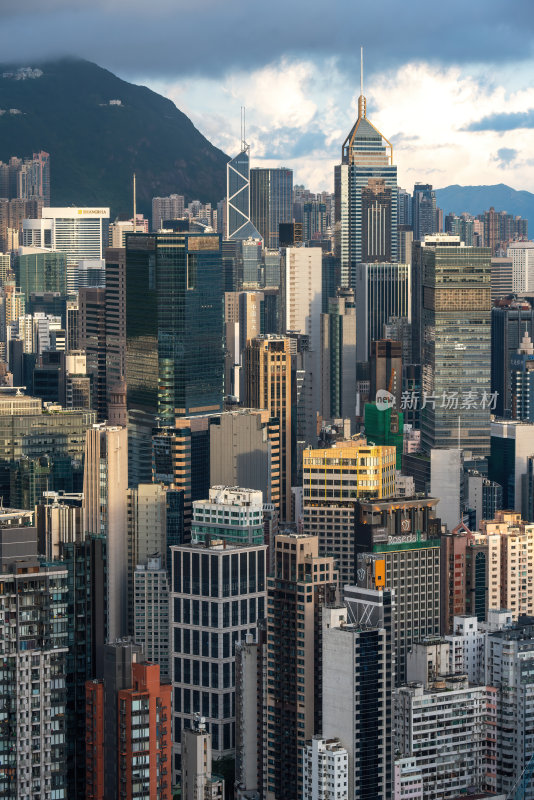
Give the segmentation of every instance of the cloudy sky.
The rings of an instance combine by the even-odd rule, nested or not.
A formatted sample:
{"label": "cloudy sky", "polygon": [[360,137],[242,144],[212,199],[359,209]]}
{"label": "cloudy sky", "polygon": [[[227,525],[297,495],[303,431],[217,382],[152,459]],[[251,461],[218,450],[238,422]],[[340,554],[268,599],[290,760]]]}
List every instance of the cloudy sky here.
{"label": "cloudy sky", "polygon": [[247,133],[255,166],[292,166],[296,181],[316,190],[332,190],[333,165],[338,161],[341,145],[354,120],[359,89],[360,44],[365,50],[364,92],[368,100],[368,117],[393,143],[400,184],[410,188],[417,179],[436,185],[506,183],[517,189],[534,190],[534,0],[450,0],[439,4],[423,0],[329,0],[248,0],[205,0],[199,3],[181,0],[45,0],[1,0],[0,50],[3,60],[30,65],[51,56],[76,55],[93,60],[124,78],[147,85],[172,99],[210,140],[231,155],[236,153],[240,139],[240,107],[246,105]]}

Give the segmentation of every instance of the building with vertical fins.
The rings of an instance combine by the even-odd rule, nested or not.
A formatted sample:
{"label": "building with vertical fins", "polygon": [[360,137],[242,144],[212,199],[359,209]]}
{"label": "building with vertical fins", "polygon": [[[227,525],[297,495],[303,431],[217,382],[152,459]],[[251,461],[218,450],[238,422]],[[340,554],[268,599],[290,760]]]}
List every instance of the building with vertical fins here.
{"label": "building with vertical fins", "polygon": [[366,117],[366,99],[363,93],[363,66],[361,90],[358,102],[358,118],[342,145],[342,163],[335,167],[335,215],[338,232],[337,254],[341,261],[341,278],[343,286],[355,287],[356,268],[358,264],[368,262],[397,262],[397,234],[398,214],[397,169],[393,162],[393,149],[391,144]]}

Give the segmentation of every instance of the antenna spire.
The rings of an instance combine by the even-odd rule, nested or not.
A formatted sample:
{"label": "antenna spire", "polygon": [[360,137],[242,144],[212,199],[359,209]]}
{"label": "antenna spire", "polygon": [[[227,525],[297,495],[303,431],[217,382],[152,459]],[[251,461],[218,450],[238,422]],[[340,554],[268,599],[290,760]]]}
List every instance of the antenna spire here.
{"label": "antenna spire", "polygon": [[360,77],[360,94],[358,102],[358,118],[366,117],[366,100],[363,93],[363,46],[361,46],[361,50]]}

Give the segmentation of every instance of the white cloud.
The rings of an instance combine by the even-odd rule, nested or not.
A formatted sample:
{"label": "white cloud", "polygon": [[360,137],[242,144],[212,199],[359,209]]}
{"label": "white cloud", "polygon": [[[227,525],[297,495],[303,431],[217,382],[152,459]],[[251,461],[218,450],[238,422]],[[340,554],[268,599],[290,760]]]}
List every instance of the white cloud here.
{"label": "white cloud", "polygon": [[[409,189],[415,181],[429,182],[434,185],[507,183],[515,188],[534,191],[534,164],[529,162],[532,138],[531,130],[520,129],[503,133],[490,131],[474,132],[465,130],[471,123],[496,112],[516,112],[534,108],[534,88],[511,91],[504,85],[492,84],[474,71],[456,68],[441,68],[425,63],[410,63],[393,73],[375,74],[365,89],[368,101],[368,116],[384,135],[395,141],[394,158],[399,170],[399,184]],[[358,87],[350,86],[332,58],[319,62],[283,59],[252,72],[235,72],[219,79],[188,79],[179,83],[150,82],[151,87],[171,98],[210,140],[229,154],[236,154],[240,139],[240,106],[247,108],[247,139],[251,145],[252,162],[264,166],[287,166],[295,169],[295,182],[304,183],[314,190],[333,190],[333,167],[339,161],[341,145],[356,116]],[[517,157],[507,162],[497,155],[504,148],[517,150]]]}

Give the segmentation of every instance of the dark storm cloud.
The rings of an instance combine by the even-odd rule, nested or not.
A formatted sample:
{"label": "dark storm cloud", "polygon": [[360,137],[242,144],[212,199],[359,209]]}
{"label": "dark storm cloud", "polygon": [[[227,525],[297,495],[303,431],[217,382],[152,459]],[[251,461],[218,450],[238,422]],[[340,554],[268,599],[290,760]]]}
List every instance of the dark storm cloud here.
{"label": "dark storm cloud", "polygon": [[485,117],[469,125],[465,130],[472,131],[494,131],[498,132],[514,130],[522,128],[534,128],[534,108],[523,112],[501,113],[496,113]]}
{"label": "dark storm cloud", "polygon": [[164,77],[195,73],[217,78],[233,68],[252,69],[286,55],[319,59],[335,55],[350,74],[358,69],[360,43],[366,47],[366,70],[373,71],[418,59],[442,63],[488,63],[517,61],[533,54],[534,6],[530,0],[478,0],[432,4],[425,0],[400,3],[396,0],[379,0],[372,4],[358,0],[333,0],[328,4],[314,0],[271,0],[265,3],[240,0],[205,0],[201,5],[182,0],[93,0],[90,4],[68,0],[2,0],[1,11],[0,49],[2,61],[28,64],[67,54],[88,58],[125,76]]}

